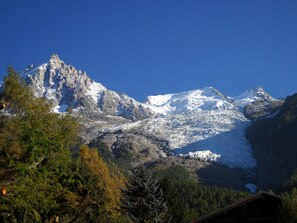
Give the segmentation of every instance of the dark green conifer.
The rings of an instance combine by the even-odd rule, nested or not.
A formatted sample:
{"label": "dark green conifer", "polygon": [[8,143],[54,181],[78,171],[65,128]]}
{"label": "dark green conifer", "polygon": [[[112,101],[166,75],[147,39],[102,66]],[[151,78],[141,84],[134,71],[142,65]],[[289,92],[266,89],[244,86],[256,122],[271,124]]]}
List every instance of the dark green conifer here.
{"label": "dark green conifer", "polygon": [[134,222],[141,223],[151,223],[171,222],[171,218],[169,215],[167,204],[164,197],[162,189],[159,187],[158,183],[154,180],[150,171],[146,169],[143,165],[140,165],[133,169],[132,169],[129,181],[126,186],[127,186],[127,190],[122,190],[121,207],[122,211]]}

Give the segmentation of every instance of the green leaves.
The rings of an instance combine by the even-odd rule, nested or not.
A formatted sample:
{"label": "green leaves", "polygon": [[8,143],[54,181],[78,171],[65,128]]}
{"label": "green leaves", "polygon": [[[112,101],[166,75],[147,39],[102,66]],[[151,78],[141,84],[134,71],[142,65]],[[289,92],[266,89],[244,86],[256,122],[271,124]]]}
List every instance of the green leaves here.
{"label": "green leaves", "polygon": [[71,115],[61,115],[56,114],[51,111],[51,104],[41,98],[35,98],[30,90],[21,79],[13,68],[9,66],[8,75],[5,79],[4,84],[4,93],[3,93],[5,100],[10,102],[10,112],[13,113],[11,117],[2,118],[0,137],[0,152],[1,150],[8,159],[17,159],[23,162],[32,163],[37,161],[41,157],[48,157],[51,151],[60,152],[77,143],[79,127],[78,122]]}
{"label": "green leaves", "polygon": [[12,67],[8,67],[8,76],[5,78],[3,95],[6,101],[10,102],[10,116],[2,116],[0,124],[0,168],[2,184],[8,188],[9,194],[4,198],[5,202],[0,204],[0,215],[2,220],[11,221],[13,218],[20,222],[40,222],[62,213],[67,214],[67,208],[64,209],[64,205],[68,202],[64,195],[73,193],[68,190],[68,186],[61,177],[62,173],[70,177],[72,174],[70,170],[72,162],[69,152],[69,147],[74,144],[78,129],[79,125],[75,119],[69,116],[60,116],[51,112],[51,105],[43,99],[33,97],[32,93],[26,86],[17,73]]}
{"label": "green leaves", "polygon": [[96,150],[90,149],[86,146],[82,146],[80,150],[78,160],[73,158],[70,151],[71,147],[78,147],[78,134],[80,126],[77,120],[69,114],[56,114],[52,112],[51,104],[41,98],[35,98],[30,90],[13,68],[9,66],[8,74],[4,82],[3,100],[10,103],[9,115],[0,115],[0,187],[6,187],[8,192],[6,196],[0,196],[0,222],[51,222],[58,216],[61,222],[128,222],[119,212],[120,189],[124,181],[119,173],[110,170]]}

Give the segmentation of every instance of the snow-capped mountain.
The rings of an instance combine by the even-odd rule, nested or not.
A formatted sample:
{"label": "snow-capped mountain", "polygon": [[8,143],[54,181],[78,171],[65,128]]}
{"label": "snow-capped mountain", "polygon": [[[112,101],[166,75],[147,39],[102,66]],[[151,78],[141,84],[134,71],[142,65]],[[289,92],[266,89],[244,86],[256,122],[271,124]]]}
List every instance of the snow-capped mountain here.
{"label": "snow-capped mountain", "polygon": [[84,73],[70,65],[66,65],[57,55],[52,55],[48,63],[38,66],[29,66],[22,74],[24,78],[38,97],[44,97],[53,102],[56,112],[63,112],[70,107],[78,114],[93,119],[83,124],[87,127],[83,137],[89,142],[98,138],[107,142],[111,147],[124,142],[127,136],[135,143],[136,151],[140,154],[151,154],[151,158],[146,155],[146,161],[166,156],[165,151],[169,154],[216,162],[232,167],[252,168],[256,166],[256,162],[252,155],[251,148],[245,136],[246,128],[251,124],[244,114],[244,107],[258,101],[268,103],[276,101],[261,88],[251,89],[236,97],[228,97],[212,87],[207,87],[200,89],[179,93],[154,96],[148,96],[146,103],[141,103],[126,95],[109,90],[101,84],[92,80]]}
{"label": "snow-capped mountain", "polygon": [[250,146],[245,136],[245,131],[251,122],[245,116],[242,108],[246,105],[259,100],[273,101],[274,99],[270,96],[261,88],[257,88],[249,90],[237,97],[227,97],[213,87],[206,87],[201,89],[179,93],[154,96],[149,96],[147,102],[148,106],[159,115],[156,118],[139,121],[137,125],[128,124],[123,127],[124,129],[137,128],[146,133],[152,135],[158,135],[159,138],[167,139],[169,142],[169,146],[173,154],[209,161],[215,161],[233,167],[252,168],[256,166],[256,162],[252,155]]}
{"label": "snow-capped mountain", "polygon": [[250,125],[250,121],[245,117],[243,107],[257,101],[266,101],[267,103],[276,101],[261,88],[257,88],[246,91],[247,92],[238,97],[227,97],[211,86],[205,88],[179,93],[154,96],[149,96],[146,104],[156,113],[154,118],[145,119],[132,123],[124,124],[109,130],[111,134],[120,130],[125,133],[131,133],[140,132],[148,137],[158,137],[158,139],[168,142],[167,146],[172,154],[187,157],[208,161],[217,162],[232,167],[239,167],[249,169],[256,166],[256,161],[252,155],[251,147],[245,136],[246,128]]}
{"label": "snow-capped mountain", "polygon": [[206,87],[202,89],[195,90],[179,93],[154,96],[149,96],[147,102],[147,103],[151,108],[154,111],[158,114],[168,115],[169,114],[176,114],[194,111],[195,110],[202,111],[209,110],[222,109],[226,109],[234,107],[234,105],[231,100],[226,97],[216,89],[212,87]]}
{"label": "snow-capped mountain", "polygon": [[256,101],[272,101],[274,100],[273,97],[272,97],[264,91],[264,89],[260,87],[255,87],[257,88],[250,89],[241,94],[241,95],[234,97],[235,102],[236,100],[236,105],[239,106],[245,106],[250,104]]}
{"label": "snow-capped mountain", "polygon": [[91,117],[100,114],[115,116],[121,116],[127,119],[136,120],[150,117],[153,113],[146,106],[138,102],[129,96],[109,90],[101,84],[94,81],[89,78],[86,73],[76,69],[71,65],[67,65],[56,55],[52,55],[48,63],[43,64],[39,66],[30,65],[22,74],[28,85],[30,85],[37,97],[44,97],[53,102],[54,105],[57,112],[64,112],[67,108],[71,108],[79,113]]}

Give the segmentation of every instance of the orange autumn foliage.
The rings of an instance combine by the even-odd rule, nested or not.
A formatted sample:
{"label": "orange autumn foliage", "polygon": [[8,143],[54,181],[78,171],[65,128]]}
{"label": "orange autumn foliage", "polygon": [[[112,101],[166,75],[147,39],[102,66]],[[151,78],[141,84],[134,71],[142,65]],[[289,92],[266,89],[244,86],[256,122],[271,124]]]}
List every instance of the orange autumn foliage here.
{"label": "orange autumn foliage", "polygon": [[96,176],[100,179],[98,185],[98,187],[102,189],[106,198],[106,201],[104,205],[105,210],[112,212],[120,207],[119,206],[121,192],[121,188],[123,188],[124,182],[123,177],[111,171],[103,160],[98,154],[97,149],[90,149],[87,145],[82,145],[79,150],[79,154],[83,167],[88,170],[91,175]]}

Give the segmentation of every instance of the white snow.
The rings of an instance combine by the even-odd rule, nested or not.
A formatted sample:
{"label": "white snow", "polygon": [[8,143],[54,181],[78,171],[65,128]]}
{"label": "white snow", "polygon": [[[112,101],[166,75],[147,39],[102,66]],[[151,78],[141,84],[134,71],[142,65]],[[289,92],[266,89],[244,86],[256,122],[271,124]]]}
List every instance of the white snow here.
{"label": "white snow", "polygon": [[175,114],[185,112],[190,112],[194,110],[208,110],[219,109],[232,108],[233,106],[222,94],[212,87],[204,87],[206,88],[179,93],[163,95],[153,96],[148,97],[147,105],[151,107],[152,110],[158,114],[166,115],[167,114]]}
{"label": "white snow", "polygon": [[[256,160],[252,157],[251,148],[245,136],[245,131],[250,122],[247,120],[239,109],[228,109],[226,110],[194,111],[186,113],[162,116],[153,119],[149,119],[137,122],[137,124],[130,125],[131,128],[137,129],[142,132],[146,132],[147,134],[157,136],[162,139],[169,141],[169,146],[174,154],[177,155],[181,154],[195,158],[203,157],[205,153],[201,153],[201,151],[209,151],[213,154],[217,154],[215,161],[230,167],[240,167],[248,169],[256,166]],[[128,129],[129,124],[124,128]]]}
{"label": "white snow", "polygon": [[244,107],[244,106],[253,102],[257,100],[259,100],[263,98],[263,97],[267,97],[271,99],[273,99],[273,98],[265,93],[263,89],[258,87],[259,88],[256,88],[250,89],[244,92],[238,96],[234,97],[233,98],[236,103],[237,106]]}
{"label": "white snow", "polygon": [[89,90],[87,94],[97,103],[99,98],[102,93],[102,92],[107,90],[102,84],[95,82],[94,81],[91,85]]}
{"label": "white snow", "polygon": [[46,63],[44,64],[43,64],[37,67],[37,69],[43,71],[47,69],[48,64]]}
{"label": "white snow", "polygon": [[133,128],[168,141],[173,154],[199,159],[217,162],[232,167],[238,167],[248,169],[256,167],[256,161],[252,154],[251,147],[245,136],[246,128],[250,125],[250,121],[246,119],[242,111],[242,106],[260,99],[263,94],[266,97],[263,89],[257,88],[247,91],[237,97],[228,97],[228,98],[212,87],[207,87],[201,89],[179,93],[154,96],[149,96],[146,105],[159,115],[155,118],[149,119],[137,122],[137,124],[130,125],[126,125],[125,129]]}
{"label": "white snow", "polygon": [[[234,127],[229,126],[231,130],[223,131],[218,128],[211,134],[202,134],[205,138],[201,140],[187,144],[180,148],[174,150],[174,153],[177,154],[181,153],[186,154],[193,158],[199,158],[200,152],[208,149],[211,153],[220,155],[216,157],[215,161],[219,163],[224,164],[230,167],[240,167],[248,169],[256,166],[256,161],[253,157],[251,151],[250,145],[245,137],[245,130],[248,125],[248,123],[237,120]],[[216,128],[215,125],[212,127]]]}
{"label": "white snow", "polygon": [[164,114],[164,115],[170,112],[172,109],[169,103],[170,99],[172,98],[174,94],[167,94],[167,95],[149,96],[148,99],[147,105],[150,106],[153,111],[159,114]]}
{"label": "white snow", "polygon": [[47,88],[45,91],[45,97],[49,100],[53,100],[53,101],[57,100],[56,93],[56,89],[51,88]]}
{"label": "white snow", "polygon": [[214,153],[209,150],[204,150],[202,151],[190,152],[186,155],[182,154],[179,154],[179,156],[184,157],[194,158],[204,161],[213,162],[217,161],[217,159],[221,157],[221,155]]}

